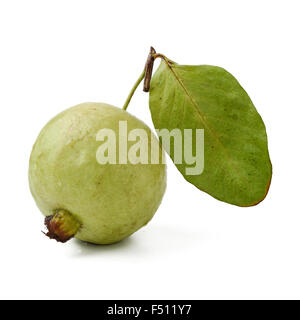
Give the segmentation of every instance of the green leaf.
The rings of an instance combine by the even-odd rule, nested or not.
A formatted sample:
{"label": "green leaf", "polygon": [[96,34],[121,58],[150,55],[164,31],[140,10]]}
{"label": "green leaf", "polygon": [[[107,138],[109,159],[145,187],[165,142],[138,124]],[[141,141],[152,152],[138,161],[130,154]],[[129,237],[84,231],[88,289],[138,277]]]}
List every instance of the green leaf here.
{"label": "green leaf", "polygon": [[[186,169],[193,167],[183,158],[182,164],[175,163],[178,169],[183,175],[185,179],[201,190],[222,201],[239,206],[250,206],[255,205],[264,199],[268,191],[272,174],[272,167],[269,156],[265,126],[248,95],[234,77],[225,70],[219,67],[203,65],[199,66],[180,65],[163,59],[151,81],[150,92],[150,108],[153,122],[156,129],[166,129],[171,130],[178,128],[184,137],[184,129],[204,129],[204,169],[201,174],[189,175]],[[171,138],[171,151],[166,150],[174,162],[174,142]],[[193,152],[195,156],[196,142],[193,138]],[[162,140],[163,148],[167,149]]]}

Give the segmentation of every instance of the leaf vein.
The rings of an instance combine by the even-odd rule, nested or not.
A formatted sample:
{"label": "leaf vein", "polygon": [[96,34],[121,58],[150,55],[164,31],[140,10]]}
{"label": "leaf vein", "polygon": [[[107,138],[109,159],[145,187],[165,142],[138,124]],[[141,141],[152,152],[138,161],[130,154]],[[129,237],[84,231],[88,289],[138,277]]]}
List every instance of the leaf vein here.
{"label": "leaf vein", "polygon": [[223,144],[220,140],[217,135],[214,131],[205,120],[205,117],[200,110],[200,109],[197,103],[187,89],[177,73],[175,71],[169,63],[165,62],[172,73],[186,94],[189,99],[190,99],[191,103],[196,110],[203,124],[209,131],[219,145],[220,145],[224,152],[227,157],[232,164],[235,170],[241,178],[242,180],[247,181],[240,171],[239,169]]}

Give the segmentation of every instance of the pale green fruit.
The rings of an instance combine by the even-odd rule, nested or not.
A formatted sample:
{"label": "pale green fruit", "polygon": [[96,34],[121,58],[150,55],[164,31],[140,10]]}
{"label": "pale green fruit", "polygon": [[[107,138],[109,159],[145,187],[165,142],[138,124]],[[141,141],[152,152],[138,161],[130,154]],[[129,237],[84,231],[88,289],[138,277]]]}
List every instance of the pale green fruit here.
{"label": "pale green fruit", "polygon": [[[102,103],[82,103],[59,114],[44,127],[39,135],[31,153],[29,171],[29,178],[30,188],[37,205],[43,214],[49,218],[46,222],[50,233],[55,229],[61,229],[57,232],[64,233],[65,239],[59,239],[59,234],[50,237],[60,240],[67,240],[75,234],[76,239],[98,244],[107,244],[119,241],[129,236],[149,222],[155,213],[159,206],[166,188],[166,169],[165,164],[133,164],[98,164],[96,157],[96,153],[102,142],[96,140],[96,136],[100,129],[106,128],[114,130],[117,134],[117,146],[118,144],[119,121],[127,121],[128,132],[133,129],[145,129],[149,137],[147,142],[150,150],[151,131],[144,123],[121,109]],[[128,142],[128,150],[131,146],[137,142]],[[163,152],[159,146],[159,153]],[[117,160],[119,155],[117,148]],[[156,137],[154,142],[158,143]]]}

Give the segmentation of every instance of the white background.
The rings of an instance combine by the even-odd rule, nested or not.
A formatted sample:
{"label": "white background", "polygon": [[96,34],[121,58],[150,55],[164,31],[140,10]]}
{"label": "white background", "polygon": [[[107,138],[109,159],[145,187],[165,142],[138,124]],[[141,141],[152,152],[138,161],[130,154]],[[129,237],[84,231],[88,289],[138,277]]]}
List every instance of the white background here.
{"label": "white background", "polygon": [[[0,298],[64,299],[245,299],[300,298],[300,256],[299,163],[300,69],[299,30],[300,32],[299,1],[140,1],[94,1],[84,0],[20,1],[0,1],[0,125],[1,135],[0,198]],[[183,64],[210,64],[224,67],[236,77],[249,94],[266,124],[273,170],[273,179],[267,199],[256,207],[240,208],[220,202],[187,183],[170,162],[168,168],[168,187],[162,204],[151,223],[127,240],[111,246],[92,246],[73,240],[64,245],[49,240],[39,231],[43,229],[43,218],[30,195],[27,176],[29,155],[33,144],[40,130],[49,119],[67,107],[86,101],[106,102],[121,107],[131,87],[143,69],[150,45],[173,60]],[[153,128],[148,107],[148,95],[139,87],[128,110]]]}

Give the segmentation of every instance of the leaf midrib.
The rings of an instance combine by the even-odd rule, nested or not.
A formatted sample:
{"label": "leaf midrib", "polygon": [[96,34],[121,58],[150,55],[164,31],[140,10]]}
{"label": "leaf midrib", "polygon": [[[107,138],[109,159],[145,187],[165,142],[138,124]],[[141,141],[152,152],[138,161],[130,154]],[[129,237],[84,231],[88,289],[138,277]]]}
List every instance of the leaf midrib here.
{"label": "leaf midrib", "polygon": [[203,124],[209,131],[216,141],[221,147],[226,156],[232,164],[233,167],[237,173],[241,178],[243,180],[248,184],[248,182],[242,174],[239,169],[236,165],[235,162],[229,154],[226,148],[220,140],[217,135],[214,131],[205,120],[205,117],[200,110],[200,108],[192,96],[188,91],[183,82],[175,71],[170,64],[165,61],[164,61],[169,69],[170,69],[175,78],[178,82],[190,100],[192,104],[200,118]]}

